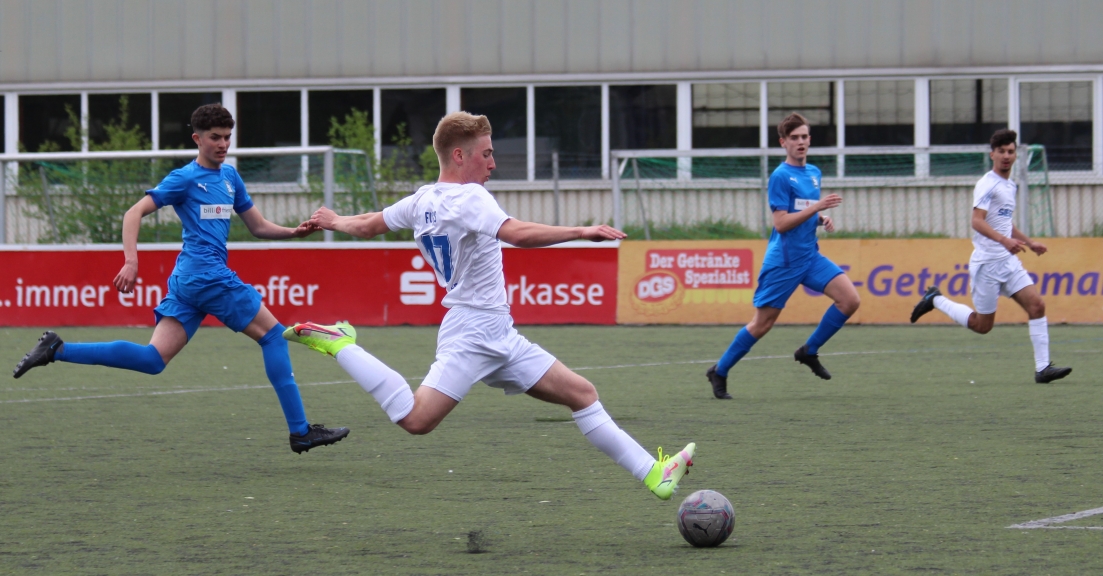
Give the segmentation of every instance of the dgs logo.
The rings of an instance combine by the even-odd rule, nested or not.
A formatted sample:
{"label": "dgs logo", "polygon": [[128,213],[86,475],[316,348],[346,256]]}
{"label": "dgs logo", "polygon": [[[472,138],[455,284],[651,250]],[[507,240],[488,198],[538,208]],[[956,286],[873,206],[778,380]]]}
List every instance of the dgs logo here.
{"label": "dgs logo", "polygon": [[684,287],[678,277],[674,273],[659,270],[647,273],[636,280],[630,303],[637,312],[646,315],[659,315],[668,313],[681,305],[684,297]]}
{"label": "dgs logo", "polygon": [[641,300],[650,302],[662,300],[671,295],[677,290],[678,284],[677,278],[664,273],[657,273],[646,276],[636,283],[636,296]]}

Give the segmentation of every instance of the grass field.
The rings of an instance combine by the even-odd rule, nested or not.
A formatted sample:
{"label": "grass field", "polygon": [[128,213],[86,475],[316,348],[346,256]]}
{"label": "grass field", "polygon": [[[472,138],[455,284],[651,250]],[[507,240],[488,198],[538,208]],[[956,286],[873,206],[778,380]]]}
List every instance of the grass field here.
{"label": "grass field", "polygon": [[[186,350],[157,378],[104,368],[54,364],[0,386],[0,422],[6,430],[0,479],[0,574],[1087,574],[1103,572],[1103,529],[1103,514],[1061,524],[1082,529],[1008,529],[1012,525],[1103,507],[1103,442],[1100,430],[1103,327],[1051,327],[1053,358],[1076,369],[1070,378],[1050,385],[1033,384],[1031,349],[1025,326],[1000,326],[984,338],[955,327],[847,327],[821,352],[835,379],[821,382],[790,358],[811,328],[778,326],[730,375],[733,401],[714,401],[702,373],[733,337],[733,327],[525,327],[521,331],[595,382],[610,413],[649,450],[698,442],[697,460],[680,493],[709,488],[725,493],[736,508],[736,532],[720,549],[693,549],[681,539],[673,522],[680,496],[663,503],[584,440],[565,409],[478,386],[435,433],[419,438],[403,433],[332,361],[299,346],[291,352],[311,420],[353,428],[345,442],[298,456],[290,452],[279,406],[266,380],[257,344],[225,329],[202,329]],[[416,383],[432,361],[435,328],[361,329],[361,343]],[[1,329],[0,364],[13,367],[41,330]],[[148,339],[147,329],[61,329],[66,340]]]}

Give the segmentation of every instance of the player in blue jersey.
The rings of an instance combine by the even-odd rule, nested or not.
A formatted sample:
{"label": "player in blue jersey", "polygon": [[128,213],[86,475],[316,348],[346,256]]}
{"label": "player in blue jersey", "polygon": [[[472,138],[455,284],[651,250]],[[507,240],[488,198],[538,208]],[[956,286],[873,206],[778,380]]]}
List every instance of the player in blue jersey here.
{"label": "player in blue jersey", "polygon": [[771,175],[768,186],[768,198],[774,226],[765,255],[753,301],[756,311],[752,321],[741,329],[716,365],[709,368],[706,374],[716,398],[731,399],[727,389],[728,372],[773,326],[792,293],[801,285],[825,294],[834,301],[806,343],[796,350],[794,357],[796,361],[806,365],[819,377],[826,380],[832,377],[819,361],[818,351],[845,323],[858,310],[860,298],[852,282],[838,266],[819,253],[816,230],[822,224],[829,233],[835,230],[832,219],[820,212],[839,206],[843,200],[836,193],[820,198],[821,172],[817,167],[806,164],[810,141],[810,130],[806,118],[793,112],[777,126],[781,145],[786,151],[786,160]]}
{"label": "player in blue jersey", "polygon": [[321,424],[308,424],[293,373],[286,342],[282,336],[285,329],[262,303],[259,293],[227,267],[227,247],[231,212],[237,212],[251,233],[258,238],[273,240],[307,236],[318,229],[307,222],[295,228],[282,227],[267,220],[253,204],[235,167],[224,164],[235,122],[229,111],[218,103],[199,107],[192,115],[193,139],[198,147],[198,158],[186,166],[174,171],[126,212],[123,221],[123,246],[125,262],[112,284],[122,293],[132,293],[138,276],[137,240],[142,217],[171,204],[183,224],[183,247],[168,282],[168,294],[154,310],[156,326],[148,346],[122,341],[103,343],[64,343],[56,333],[48,330],[12,372],[16,379],[34,367],[57,361],[122,368],[157,375],[184,347],[209,313],[234,331],[243,332],[260,344],[267,376],[274,387],[289,427],[291,449],[297,453],[336,442],[348,435],[348,428],[327,429]]}

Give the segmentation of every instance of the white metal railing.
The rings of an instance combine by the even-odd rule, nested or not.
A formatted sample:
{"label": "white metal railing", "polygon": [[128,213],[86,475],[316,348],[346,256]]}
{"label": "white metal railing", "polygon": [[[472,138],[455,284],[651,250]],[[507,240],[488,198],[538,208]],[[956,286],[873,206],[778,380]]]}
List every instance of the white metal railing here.
{"label": "white metal railing", "polygon": [[[645,158],[658,158],[679,159],[674,178],[663,179],[662,184],[655,180],[648,182],[649,187],[676,188],[684,186],[694,179],[687,163],[680,161],[695,158],[720,158],[725,157],[760,158],[761,173],[756,177],[760,182],[761,193],[765,199],[769,175],[767,158],[787,155],[783,148],[764,147],[756,148],[701,149],[681,150],[672,149],[616,150],[610,151],[614,228],[623,228],[625,222],[623,193],[621,181],[631,162],[638,191],[641,187],[637,160]],[[840,168],[846,164],[841,160],[846,156],[915,155],[916,174],[912,178],[918,179],[929,178],[929,160],[931,154],[960,154],[989,153],[990,147],[986,145],[945,145],[924,147],[904,146],[871,146],[817,147],[810,149],[809,156],[837,156]],[[763,213],[764,230],[769,228],[765,219],[769,216]],[[644,227],[645,235],[649,235],[645,218]],[[827,175],[824,180],[839,179]],[[897,180],[910,177],[897,175]]]}
{"label": "white metal railing", "polygon": [[[197,154],[197,150],[115,151],[83,152],[48,152],[0,154],[0,245],[6,242],[6,199],[8,186],[15,186],[16,172],[10,164],[22,162],[60,162],[110,160],[173,159],[194,158]],[[330,146],[302,146],[298,147],[234,148],[228,151],[227,158],[323,155],[323,175],[324,205],[333,208],[335,187],[334,164],[334,152],[351,153],[363,153],[360,151],[340,150]],[[325,242],[333,242],[333,231],[325,231],[323,237]]]}

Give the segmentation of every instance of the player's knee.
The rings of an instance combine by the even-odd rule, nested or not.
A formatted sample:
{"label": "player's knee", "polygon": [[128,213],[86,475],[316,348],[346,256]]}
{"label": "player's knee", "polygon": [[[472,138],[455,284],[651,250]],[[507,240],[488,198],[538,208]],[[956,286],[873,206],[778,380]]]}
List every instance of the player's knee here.
{"label": "player's knee", "polygon": [[771,330],[775,322],[775,318],[755,316],[746,326],[748,332],[757,339],[759,339]]}
{"label": "player's knee", "polygon": [[847,298],[836,304],[836,306],[845,316],[851,316],[856,313],[861,303],[860,295],[855,294],[851,297]]}
{"label": "player's knee", "polygon": [[1028,314],[1031,319],[1037,319],[1045,317],[1046,313],[1046,309],[1044,301],[1039,298],[1031,304],[1028,310]]}
{"label": "player's knee", "polygon": [[[585,385],[579,387],[579,389],[576,393],[572,408],[576,411],[592,405],[600,399],[597,391],[593,384],[588,381],[585,381]],[[580,407],[575,410],[574,406]]]}
{"label": "player's knee", "polygon": [[434,430],[438,423],[430,421],[419,420],[408,417],[398,422],[399,426],[412,435],[424,435],[428,434]]}
{"label": "player's knee", "polygon": [[973,331],[979,334],[985,334],[989,333],[992,329],[993,325],[989,323],[976,323],[978,324],[972,327]]}

